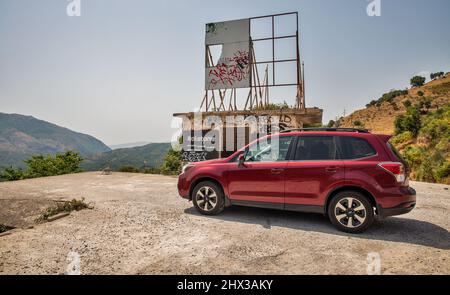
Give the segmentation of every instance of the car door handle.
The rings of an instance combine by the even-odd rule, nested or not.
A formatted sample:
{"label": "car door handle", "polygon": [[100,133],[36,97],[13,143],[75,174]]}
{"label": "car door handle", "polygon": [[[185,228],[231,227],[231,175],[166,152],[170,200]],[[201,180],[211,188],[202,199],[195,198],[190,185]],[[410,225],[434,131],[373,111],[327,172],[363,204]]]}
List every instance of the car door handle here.
{"label": "car door handle", "polygon": [[281,168],[273,168],[272,170],[271,168],[271,173],[274,174],[280,174],[285,170]]}
{"label": "car door handle", "polygon": [[325,168],[326,172],[334,173],[338,171],[339,167],[331,166],[333,167],[327,167]]}

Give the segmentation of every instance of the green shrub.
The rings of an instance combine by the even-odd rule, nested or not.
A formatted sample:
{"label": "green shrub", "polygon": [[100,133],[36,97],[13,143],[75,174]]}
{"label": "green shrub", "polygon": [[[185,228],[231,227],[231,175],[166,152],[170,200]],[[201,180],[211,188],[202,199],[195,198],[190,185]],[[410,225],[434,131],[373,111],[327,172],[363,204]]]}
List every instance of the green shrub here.
{"label": "green shrub", "polygon": [[373,100],[368,104],[366,104],[367,109],[368,108],[377,104],[377,100]]}
{"label": "green shrub", "polygon": [[326,126],[326,127],[330,128],[335,127],[336,123],[334,120],[330,120]]}
{"label": "green shrub", "polygon": [[361,121],[357,120],[353,122],[353,125],[357,127],[359,127],[363,125]]}
{"label": "green shrub", "polygon": [[419,91],[417,92],[418,96],[423,97],[424,96],[424,92],[423,91]]}
{"label": "green shrub", "polygon": [[399,110],[399,108],[397,104],[394,102],[392,102],[390,103],[394,110],[397,111]]}
{"label": "green shrub", "polygon": [[259,106],[252,109],[256,110],[278,110],[289,109],[294,108],[286,104],[288,103],[284,101],[283,103],[270,103],[264,106]]}
{"label": "green shrub", "polygon": [[413,139],[413,135],[412,132],[408,131],[406,131],[404,132],[399,134],[394,137],[390,140],[392,144],[396,145],[404,143],[409,141]]}
{"label": "green shrub", "polygon": [[409,146],[403,151],[402,155],[405,160],[413,167],[415,167],[421,164],[424,153],[424,151],[422,148],[415,146]]}
{"label": "green shrub", "polygon": [[408,131],[412,132],[413,136],[416,137],[421,127],[421,120],[420,113],[417,107],[410,107],[405,115],[401,115],[396,118],[394,124],[395,124],[395,128],[396,134],[399,134]]}
{"label": "green shrub", "polygon": [[446,178],[450,176],[450,162],[448,161],[444,161],[441,165],[437,167],[435,172],[434,175],[436,181],[440,182],[444,180]]}
{"label": "green shrub", "polygon": [[432,160],[428,158],[424,158],[417,171],[417,180],[421,181],[430,182],[435,182],[435,179],[433,175],[433,169],[432,171],[433,165]]}
{"label": "green shrub", "polygon": [[[449,175],[450,171],[449,155],[450,151],[450,104],[448,104],[435,112],[431,112],[421,117],[420,122],[420,129],[418,135],[410,131],[403,131],[390,140],[395,145],[400,145],[417,136],[419,136],[420,145],[413,143],[405,147],[401,146],[402,150],[402,155],[411,167],[413,179],[421,181],[450,183]],[[404,129],[408,127],[412,117],[417,117],[419,104],[417,106],[409,108],[407,114],[400,116],[396,121],[396,129]]]}
{"label": "green shrub", "polygon": [[175,151],[171,148],[164,159],[163,165],[161,167],[161,173],[167,175],[175,175],[180,173],[181,171],[182,165],[182,161],[181,154],[179,151]]}
{"label": "green shrub", "polygon": [[4,179],[8,181],[15,181],[25,179],[25,174],[23,170],[19,168],[17,169],[16,169],[12,167],[8,167],[10,168],[6,168],[0,176],[1,179]]}
{"label": "green shrub", "polygon": [[79,166],[83,160],[80,155],[72,151],[68,151],[64,153],[59,153],[54,156],[50,155],[36,155],[24,161],[28,168],[24,171],[20,169],[9,168],[5,169],[1,176],[1,178],[8,180],[17,180],[31,178],[53,176],[81,172]]}
{"label": "green shrub", "polygon": [[447,146],[450,141],[450,104],[436,112],[427,115],[423,120],[423,127],[420,132],[422,136],[433,142],[435,144],[442,140],[447,141]]}
{"label": "green shrub", "polygon": [[138,173],[140,172],[139,169],[136,168],[132,166],[124,166],[118,169],[119,172],[128,173]]}
{"label": "green shrub", "polygon": [[423,86],[426,80],[426,78],[421,76],[415,76],[411,78],[410,82],[411,86],[416,87]]}
{"label": "green shrub", "polygon": [[0,233],[6,232],[7,231],[12,229],[14,228],[1,224],[0,225]]}
{"label": "green shrub", "polygon": [[428,97],[422,97],[419,102],[418,107],[420,110],[425,109],[427,113],[428,111],[432,106],[432,99]]}
{"label": "green shrub", "polygon": [[411,107],[412,104],[410,100],[407,100],[403,102],[403,105],[407,108]]}

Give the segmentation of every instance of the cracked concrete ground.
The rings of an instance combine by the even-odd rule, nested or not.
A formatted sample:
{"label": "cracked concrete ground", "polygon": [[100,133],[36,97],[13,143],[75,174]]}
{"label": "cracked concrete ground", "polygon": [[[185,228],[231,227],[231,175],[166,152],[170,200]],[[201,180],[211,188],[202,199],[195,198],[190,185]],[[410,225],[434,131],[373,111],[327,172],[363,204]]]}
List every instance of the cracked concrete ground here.
{"label": "cracked concrete ground", "polygon": [[0,274],[61,274],[66,272],[71,252],[77,252],[80,256],[81,274],[367,274],[368,253],[375,252],[381,256],[381,274],[450,274],[450,221],[449,217],[450,201],[449,186],[413,182],[412,186],[418,190],[418,207],[407,215],[390,218],[376,224],[364,234],[350,235],[338,231],[321,215],[295,213],[253,208],[235,207],[226,209],[221,215],[212,217],[201,216],[192,208],[192,204],[178,197],[176,187],[176,178],[156,175],[116,173],[105,175],[98,173],[83,173],[79,174],[36,179],[14,182],[0,183],[0,224],[6,221],[25,228],[31,224],[34,216],[53,199],[83,198],[95,205],[94,209],[75,212],[69,216],[52,222],[34,226],[30,229],[16,229],[9,235],[0,237]]}

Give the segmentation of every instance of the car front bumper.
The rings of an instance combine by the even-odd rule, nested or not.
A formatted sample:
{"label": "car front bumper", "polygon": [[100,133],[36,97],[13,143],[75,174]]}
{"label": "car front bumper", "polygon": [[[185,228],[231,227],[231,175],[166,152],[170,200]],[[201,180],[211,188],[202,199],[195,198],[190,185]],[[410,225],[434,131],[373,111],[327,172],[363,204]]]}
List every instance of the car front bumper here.
{"label": "car front bumper", "polygon": [[180,174],[178,178],[178,182],[177,186],[179,195],[183,198],[186,199],[190,199],[189,192],[189,184],[184,174]]}

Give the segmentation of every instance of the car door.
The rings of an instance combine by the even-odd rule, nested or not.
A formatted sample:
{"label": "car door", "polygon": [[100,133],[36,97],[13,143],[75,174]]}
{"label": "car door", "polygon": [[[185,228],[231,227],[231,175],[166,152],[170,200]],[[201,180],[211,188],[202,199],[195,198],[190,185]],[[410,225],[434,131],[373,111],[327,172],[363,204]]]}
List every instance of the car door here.
{"label": "car door", "polygon": [[240,203],[250,205],[254,204],[260,207],[265,207],[283,209],[284,205],[284,187],[285,169],[287,165],[287,158],[290,151],[290,147],[294,137],[292,136],[273,136],[266,140],[262,140],[255,143],[248,148],[245,154],[245,162],[241,165],[231,165],[228,172],[228,189],[229,197],[233,203],[238,204]]}
{"label": "car door", "polygon": [[335,137],[331,135],[299,135],[296,144],[292,159],[287,165],[285,173],[285,208],[290,210],[323,212],[323,207],[328,190],[338,182],[344,182],[344,164],[342,160],[339,160],[337,146]]}

